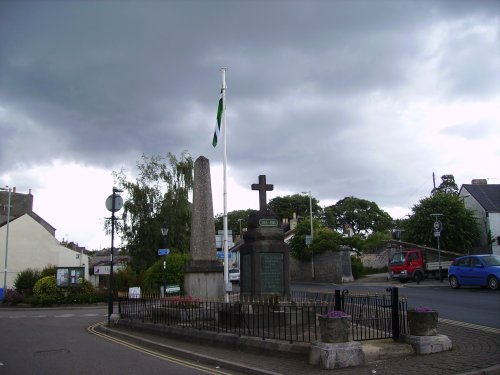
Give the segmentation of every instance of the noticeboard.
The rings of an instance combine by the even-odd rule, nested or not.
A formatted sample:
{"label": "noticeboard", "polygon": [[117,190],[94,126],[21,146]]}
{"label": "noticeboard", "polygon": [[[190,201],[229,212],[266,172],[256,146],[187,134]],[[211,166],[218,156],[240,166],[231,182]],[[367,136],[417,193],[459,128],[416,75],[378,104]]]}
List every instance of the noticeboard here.
{"label": "noticeboard", "polygon": [[78,287],[82,286],[83,282],[85,279],[84,275],[85,275],[85,267],[57,267],[56,270],[56,286],[64,288],[65,287]]}

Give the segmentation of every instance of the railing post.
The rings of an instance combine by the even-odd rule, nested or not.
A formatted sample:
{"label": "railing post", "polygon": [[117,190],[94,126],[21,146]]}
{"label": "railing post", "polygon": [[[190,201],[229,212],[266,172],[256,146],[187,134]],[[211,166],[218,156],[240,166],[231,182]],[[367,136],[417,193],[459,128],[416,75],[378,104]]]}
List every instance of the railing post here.
{"label": "railing post", "polygon": [[341,293],[340,290],[335,290],[334,297],[334,310],[339,311],[343,310],[342,309],[341,297]]}
{"label": "railing post", "polygon": [[392,288],[388,288],[390,289],[391,296],[391,300],[392,322],[392,336],[394,341],[395,341],[399,338],[400,334],[399,313],[399,295],[397,286]]}

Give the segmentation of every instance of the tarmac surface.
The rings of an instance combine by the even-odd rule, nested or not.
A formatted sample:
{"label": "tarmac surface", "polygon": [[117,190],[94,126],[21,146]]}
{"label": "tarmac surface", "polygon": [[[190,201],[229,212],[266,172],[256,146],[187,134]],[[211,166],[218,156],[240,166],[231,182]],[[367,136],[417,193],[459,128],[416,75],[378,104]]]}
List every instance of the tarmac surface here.
{"label": "tarmac surface", "polygon": [[[160,335],[152,331],[128,327],[119,323],[110,327],[102,325],[99,330],[113,336],[158,350],[204,363],[225,370],[251,374],[287,374],[291,375],[308,374],[324,374],[330,372],[340,375],[368,374],[373,375],[417,375],[448,374],[477,375],[481,374],[500,375],[500,329],[485,327],[443,319],[439,319],[438,333],[448,336],[452,340],[453,350],[426,355],[407,354],[393,358],[388,355],[362,366],[330,370],[321,369],[309,364],[304,350],[296,352],[271,350],[266,352],[265,346],[273,344],[263,339],[258,349],[260,339],[254,339],[254,345],[244,346],[237,346],[226,343],[214,344],[192,336],[182,338],[166,334]],[[371,340],[368,344],[391,351],[391,344],[396,351],[398,343],[389,340]]]}

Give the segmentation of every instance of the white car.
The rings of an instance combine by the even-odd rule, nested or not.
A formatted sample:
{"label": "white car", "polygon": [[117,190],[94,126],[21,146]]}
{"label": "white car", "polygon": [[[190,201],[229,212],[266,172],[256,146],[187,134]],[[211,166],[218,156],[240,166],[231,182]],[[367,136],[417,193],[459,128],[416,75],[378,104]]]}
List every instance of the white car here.
{"label": "white car", "polygon": [[229,270],[229,281],[232,283],[239,283],[240,279],[240,271],[238,268],[234,268]]}

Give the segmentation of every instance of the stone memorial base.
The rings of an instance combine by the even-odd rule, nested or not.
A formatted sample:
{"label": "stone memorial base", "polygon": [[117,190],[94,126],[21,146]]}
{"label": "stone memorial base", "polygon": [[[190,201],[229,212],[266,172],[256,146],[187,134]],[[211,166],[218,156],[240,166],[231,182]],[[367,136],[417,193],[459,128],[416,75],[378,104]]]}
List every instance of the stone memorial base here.
{"label": "stone memorial base", "polygon": [[316,340],[311,346],[309,356],[309,364],[318,366],[323,369],[334,369],[355,366],[359,366],[365,364],[365,358],[361,343],[357,342],[333,343],[324,343]]}
{"label": "stone memorial base", "polygon": [[420,355],[426,354],[439,353],[437,352],[447,351],[452,349],[452,343],[448,336],[439,334],[432,336],[424,336],[404,335],[402,340],[406,343],[410,344],[414,348],[416,353]]}
{"label": "stone memorial base", "polygon": [[215,261],[192,261],[187,264],[184,270],[184,290],[186,294],[194,298],[199,298],[206,301],[215,300],[219,300],[224,297],[224,280],[223,267],[219,262],[214,260]]}
{"label": "stone memorial base", "polygon": [[110,315],[109,320],[110,325],[116,325],[119,320],[121,317],[121,315],[117,313],[114,313]]}

